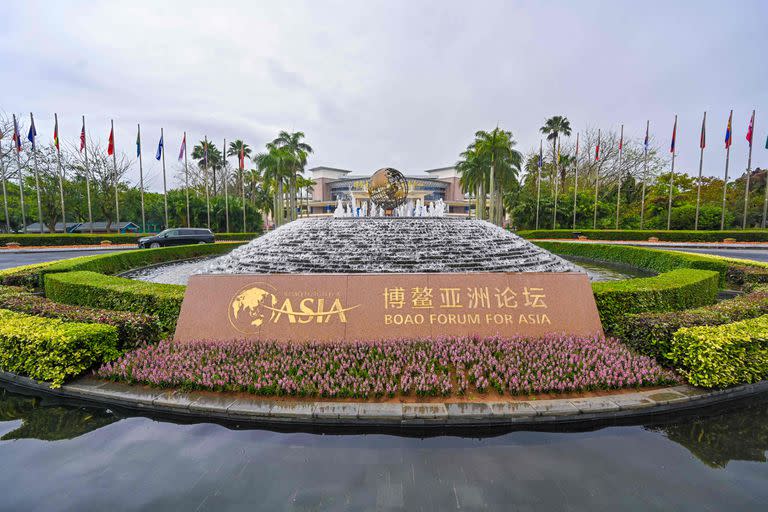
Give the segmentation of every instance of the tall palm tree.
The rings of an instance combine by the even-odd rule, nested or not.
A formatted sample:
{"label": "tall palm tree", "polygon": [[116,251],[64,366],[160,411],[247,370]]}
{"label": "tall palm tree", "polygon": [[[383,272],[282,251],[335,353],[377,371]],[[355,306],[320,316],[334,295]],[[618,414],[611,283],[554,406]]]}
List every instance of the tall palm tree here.
{"label": "tall palm tree", "polygon": [[289,203],[288,201],[289,213],[289,220],[295,220],[297,215],[297,206],[296,202],[297,190],[297,177],[303,173],[306,163],[308,155],[313,152],[312,146],[302,141],[305,137],[304,133],[300,131],[290,133],[285,131],[281,131],[276,139],[271,143],[278,148],[286,150],[292,157],[292,163],[288,169]]}
{"label": "tall palm tree", "polygon": [[510,131],[501,130],[498,126],[490,132],[479,130],[475,135],[475,146],[479,156],[489,165],[489,197],[490,201],[489,216],[491,222],[497,225],[501,225],[503,221],[503,208],[502,199],[504,187],[509,185],[509,179],[516,179],[522,160],[522,155],[512,147],[516,144]]}
{"label": "tall palm tree", "polygon": [[285,189],[284,184],[290,181],[292,170],[295,166],[294,156],[287,149],[276,146],[273,142],[266,145],[266,151],[258,154],[253,158],[261,175],[265,187],[271,189],[273,193],[273,216],[276,226],[282,225],[285,218]]}
{"label": "tall palm tree", "polygon": [[476,198],[476,217],[480,219],[485,218],[486,199],[485,194],[487,178],[481,156],[478,153],[474,143],[467,146],[467,150],[460,154],[461,159],[457,162],[456,167],[460,175],[459,183],[464,193],[474,194]]}
{"label": "tall palm tree", "polygon": [[[212,192],[215,196],[217,187],[216,176],[216,171],[222,166],[223,160],[221,152],[211,140],[207,141],[208,151],[208,165],[212,172]],[[198,167],[207,173],[205,158],[205,141],[201,141],[193,147],[192,158],[197,160]]]}
{"label": "tall palm tree", "polygon": [[[241,148],[244,156],[244,160],[251,160],[252,150],[250,146],[239,139],[230,142],[227,152],[227,155],[231,157],[239,157],[241,150]],[[243,186],[240,180],[241,178],[238,172],[237,185],[235,185],[239,188]],[[245,168],[245,162],[244,164],[244,170]]]}
{"label": "tall palm tree", "polygon": [[[567,136],[571,136],[571,128],[569,120],[564,116],[553,116],[545,121],[545,123],[540,129],[541,133],[547,135],[547,140],[552,141],[553,147],[554,176],[558,176],[559,158],[559,138],[561,134]],[[565,180],[565,172],[566,166],[562,166],[561,179],[563,185]]]}

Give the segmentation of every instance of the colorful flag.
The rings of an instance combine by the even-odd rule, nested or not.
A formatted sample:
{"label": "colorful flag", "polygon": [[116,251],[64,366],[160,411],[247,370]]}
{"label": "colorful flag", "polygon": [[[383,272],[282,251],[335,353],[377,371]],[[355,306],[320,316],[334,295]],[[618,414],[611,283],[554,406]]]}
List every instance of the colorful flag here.
{"label": "colorful flag", "polygon": [[600,132],[599,130],[595,151],[595,161],[599,161],[600,153]]}
{"label": "colorful flag", "polygon": [[162,156],[162,153],[164,149],[163,135],[161,135],[158,146],[155,158],[157,159],[155,160],[160,160]]}
{"label": "colorful flag", "polygon": [[184,134],[184,135],[180,149],[178,159],[180,161],[182,160],[186,151],[186,134]]}
{"label": "colorful flag", "polygon": [[115,150],[114,145],[114,132],[113,128],[112,128],[109,135],[108,144],[108,149],[107,151],[108,155],[113,155]]}
{"label": "colorful flag", "polygon": [[31,115],[31,124],[29,129],[27,138],[31,143],[33,152],[35,149],[35,138],[37,134],[34,122],[34,119]]}
{"label": "colorful flag", "polygon": [[768,149],[768,138],[767,136],[766,141],[765,148]]}
{"label": "colorful flag", "polygon": [[647,122],[645,137],[644,142],[644,149],[645,153],[647,153],[649,148],[649,122]]}
{"label": "colorful flag", "polygon": [[60,151],[60,146],[58,132],[58,122],[56,118],[55,122],[53,138],[55,147],[56,147],[57,151]]}
{"label": "colorful flag", "polygon": [[754,109],[753,111],[748,128],[747,134],[746,135],[746,139],[749,143],[750,147],[752,146],[753,135],[754,123],[754,118],[755,114]]}
{"label": "colorful flag", "polygon": [[731,146],[732,140],[732,110],[731,110],[728,121],[727,128],[725,136],[725,148],[727,149]]}
{"label": "colorful flag", "polygon": [[242,170],[244,169],[244,147],[245,146],[241,145],[239,153],[239,169]]}
{"label": "colorful flag", "polygon": [[14,114],[14,128],[13,141],[15,144],[17,152],[21,152],[22,148],[22,145],[17,121]]}
{"label": "colorful flag", "polygon": [[670,152],[674,155],[675,151],[676,136],[677,116],[675,116],[675,120],[673,128],[673,132],[671,142],[670,148]]}
{"label": "colorful flag", "polygon": [[702,122],[701,132],[700,139],[700,149],[704,149],[706,145],[706,136],[705,127],[706,117],[706,113],[705,111],[704,116]]}
{"label": "colorful flag", "polygon": [[540,170],[542,168],[543,160],[543,148],[541,144],[540,145],[540,153],[538,159],[537,165]]}
{"label": "colorful flag", "polygon": [[577,136],[575,150],[575,154],[576,158],[578,158],[579,148],[579,133],[577,133]]}
{"label": "colorful flag", "polygon": [[141,146],[140,135],[140,131],[137,131],[136,148],[136,153],[137,159],[141,154]]}
{"label": "colorful flag", "polygon": [[86,135],[85,126],[85,122],[83,119],[83,123],[80,136],[80,150],[81,152],[85,149],[86,145]]}
{"label": "colorful flag", "polygon": [[623,147],[623,124],[622,126],[622,130],[619,143],[619,148],[618,148],[620,152],[622,151]]}

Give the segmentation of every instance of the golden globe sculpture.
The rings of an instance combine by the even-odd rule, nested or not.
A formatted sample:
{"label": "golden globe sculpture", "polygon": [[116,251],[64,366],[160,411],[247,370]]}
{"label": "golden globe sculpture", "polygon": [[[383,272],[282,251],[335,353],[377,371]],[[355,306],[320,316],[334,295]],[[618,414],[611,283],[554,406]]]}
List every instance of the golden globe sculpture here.
{"label": "golden globe sculpture", "polygon": [[408,184],[404,175],[399,171],[393,168],[382,168],[375,172],[369,180],[368,189],[368,193],[371,200],[374,204],[387,210],[392,210],[405,203],[408,193]]}

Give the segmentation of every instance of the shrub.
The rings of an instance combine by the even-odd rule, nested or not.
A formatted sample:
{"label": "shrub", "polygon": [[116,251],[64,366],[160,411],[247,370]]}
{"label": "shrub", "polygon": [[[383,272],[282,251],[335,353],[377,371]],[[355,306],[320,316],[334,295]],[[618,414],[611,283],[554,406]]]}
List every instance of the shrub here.
{"label": "shrub", "polygon": [[760,381],[768,375],[768,314],[757,318],[716,326],[703,326],[682,328],[673,335],[671,346],[670,359],[691,384],[698,386],[720,388],[740,384]]}
{"label": "shrub", "polygon": [[[0,246],[13,242],[25,247],[40,246],[60,246],[83,245],[98,245],[103,241],[108,241],[114,244],[136,244],[138,239],[147,234],[92,234],[88,233],[80,234],[41,234],[28,233],[26,234],[0,234]],[[218,233],[214,235],[218,241],[248,241],[259,236],[261,232],[251,232],[249,233]]]}
{"label": "shrub", "polygon": [[[680,230],[597,230],[589,229],[561,230],[522,230],[517,232],[518,235],[528,239],[568,239],[575,238],[573,233],[579,233],[593,240],[647,241],[649,237],[657,237],[659,241],[682,242],[721,242],[725,238],[733,238],[740,242],[768,242],[768,231],[763,229],[730,231]],[[719,224],[719,212],[718,214],[718,226]]]}
{"label": "shrub", "polygon": [[117,330],[120,349],[126,349],[133,348],[143,343],[156,343],[160,337],[159,327],[155,318],[144,314],[107,310],[61,304],[37,295],[28,292],[20,288],[0,286],[0,309],[4,309],[36,316],[59,319],[70,322],[89,323],[100,323],[114,326]]}
{"label": "shrub", "polygon": [[67,304],[97,308],[146,314],[156,317],[162,334],[168,334],[174,331],[185,289],[185,286],[152,283],[110,276],[87,271],[68,272],[49,274],[45,275],[45,293],[48,298],[54,301]]}
{"label": "shrub", "polygon": [[714,302],[718,291],[718,273],[713,271],[690,269],[677,269],[657,276],[619,281],[592,283],[594,296],[604,329],[610,333],[621,333],[621,326],[627,314],[651,311],[673,311],[706,305]]}
{"label": "shrub", "polygon": [[733,264],[729,266],[727,273],[727,278],[728,282],[741,286],[749,284],[764,283],[768,283],[768,268],[763,268],[751,265]]}
{"label": "shrub", "polygon": [[446,395],[493,389],[500,393],[516,394],[579,391],[664,384],[678,380],[674,374],[661,368],[652,358],[636,355],[615,339],[549,336],[545,338],[440,338],[429,340],[393,340],[372,342],[288,343],[236,341],[175,343],[170,341],[140,348],[101,368],[98,373],[101,377],[155,385],[199,389],[241,391],[267,395],[287,395],[337,397],[374,397],[402,395]]}
{"label": "shrub", "polygon": [[70,322],[49,318],[42,318],[0,309],[0,367],[7,371],[28,376],[35,379],[51,382],[52,387],[59,387],[66,379],[77,376],[94,366],[117,358],[120,354],[117,348],[117,329],[113,326]]}

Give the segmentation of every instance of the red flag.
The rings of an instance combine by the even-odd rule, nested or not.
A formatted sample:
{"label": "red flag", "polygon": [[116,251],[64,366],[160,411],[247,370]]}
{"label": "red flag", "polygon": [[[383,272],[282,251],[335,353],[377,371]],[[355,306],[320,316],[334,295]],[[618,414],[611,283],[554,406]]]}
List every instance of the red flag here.
{"label": "red flag", "polygon": [[595,161],[599,161],[600,145],[600,130],[598,133],[598,137],[595,150]]}
{"label": "red flag", "polygon": [[746,139],[749,143],[750,147],[752,146],[754,122],[755,111],[753,109],[753,112],[750,121],[747,134],[746,135]]}
{"label": "red flag", "polygon": [[108,141],[108,155],[113,155],[114,153],[114,134],[113,127],[110,132],[109,138]]}
{"label": "red flag", "polygon": [[242,145],[241,146],[239,153],[239,166],[240,170],[243,170],[244,168],[244,149]]}
{"label": "red flag", "polygon": [[80,136],[80,150],[81,152],[85,149],[86,145],[86,137],[85,124],[83,120],[83,123]]}
{"label": "red flag", "polygon": [[54,133],[53,137],[54,139],[54,143],[57,150],[58,151],[60,151],[59,139],[58,132],[58,123],[57,118],[55,122]]}

